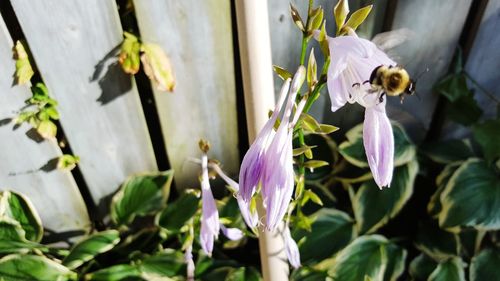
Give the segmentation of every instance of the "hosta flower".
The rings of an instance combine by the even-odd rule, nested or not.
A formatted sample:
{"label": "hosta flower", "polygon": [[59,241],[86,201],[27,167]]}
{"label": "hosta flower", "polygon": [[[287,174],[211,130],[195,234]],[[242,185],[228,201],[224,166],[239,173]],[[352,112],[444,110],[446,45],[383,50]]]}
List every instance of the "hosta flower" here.
{"label": "hosta flower", "polygon": [[[297,268],[301,266],[300,259],[300,253],[297,244],[293,239],[290,232],[289,228],[286,224],[282,233],[281,233],[285,246],[285,251],[287,255],[287,258],[292,267]],[[210,167],[235,191],[238,191],[239,189],[238,183],[233,180],[227,176],[217,164],[210,164]],[[255,211],[251,213],[249,211],[248,206],[239,205],[242,212],[243,217],[249,226],[254,227],[257,221],[257,215]],[[238,199],[238,203],[245,202],[240,198]],[[222,225],[221,229],[224,233],[224,228]],[[229,237],[230,234],[224,234]],[[252,223],[248,223],[250,219]]]}
{"label": "hosta flower", "polygon": [[286,97],[290,84],[290,80],[286,80],[282,88],[279,99],[270,118],[261,130],[245,155],[242,162],[239,175],[239,187],[240,185],[239,193],[245,202],[249,202],[256,190],[262,178],[264,169],[265,161],[264,156],[275,134],[274,125],[279,115],[281,107]]}
{"label": "hosta flower", "polygon": [[[281,90],[279,101],[271,117],[263,128],[245,156],[240,171],[240,192],[245,202],[249,202],[260,183],[264,207],[266,210],[266,226],[268,230],[274,230],[283,217],[286,211],[292,195],[294,184],[293,155],[292,142],[293,128],[300,115],[305,104],[305,100],[301,100],[292,118],[292,112],[296,96],[305,76],[305,71],[304,67],[300,67],[292,81],[286,80]],[[274,126],[280,112],[283,112],[280,125],[275,133]],[[284,102],[288,92],[288,99]]]}
{"label": "hosta flower", "polygon": [[394,142],[392,128],[385,111],[386,99],[380,100],[379,94],[372,91],[369,83],[363,83],[369,80],[373,70],[380,65],[397,65],[384,52],[377,48],[375,44],[352,33],[351,35],[332,38],[328,38],[331,60],[328,72],[328,89],[332,105],[332,111],[336,111],[347,103],[352,103],[356,102],[365,107],[365,116],[363,128],[363,141],[368,162],[375,181],[380,188],[390,185],[393,172]]}
{"label": "hosta flower", "polygon": [[227,228],[222,225],[219,220],[219,216],[215,200],[211,191],[208,173],[208,159],[206,154],[204,154],[201,161],[202,167],[201,185],[202,193],[202,215],[201,220],[200,241],[203,251],[210,256],[212,252],[214,242],[217,238],[220,229],[222,229],[224,234],[231,240],[237,240],[242,238],[243,234],[240,229],[232,228]]}
{"label": "hosta flower", "polygon": [[258,215],[256,210],[250,208],[250,203],[245,201],[241,196],[239,184],[226,175],[218,165],[212,163],[211,168],[234,190],[235,194],[242,216],[246,224],[251,228],[256,227],[258,222]]}
{"label": "hosta flower", "polygon": [[192,250],[192,246],[188,246],[186,249],[184,257],[184,259],[186,263],[186,280],[190,281],[194,281],[195,269],[195,265],[193,259]]}
{"label": "hosta flower", "polygon": [[289,262],[292,267],[296,269],[300,267],[301,266],[300,259],[300,253],[297,244],[293,239],[291,236],[291,234],[288,226],[285,226],[284,230],[282,234],[285,245],[285,249],[287,256]]}

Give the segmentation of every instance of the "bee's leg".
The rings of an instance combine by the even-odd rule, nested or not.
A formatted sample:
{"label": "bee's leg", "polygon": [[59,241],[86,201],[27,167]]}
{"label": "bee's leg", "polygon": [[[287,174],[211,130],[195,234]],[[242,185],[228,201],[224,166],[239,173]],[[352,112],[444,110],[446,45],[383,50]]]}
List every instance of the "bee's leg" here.
{"label": "bee's leg", "polygon": [[384,96],[387,94],[385,92],[381,92],[380,96],[379,97],[379,103],[382,103],[384,100]]}
{"label": "bee's leg", "polygon": [[371,81],[367,80],[363,82],[363,86],[364,85],[368,83],[371,83],[369,82]]}

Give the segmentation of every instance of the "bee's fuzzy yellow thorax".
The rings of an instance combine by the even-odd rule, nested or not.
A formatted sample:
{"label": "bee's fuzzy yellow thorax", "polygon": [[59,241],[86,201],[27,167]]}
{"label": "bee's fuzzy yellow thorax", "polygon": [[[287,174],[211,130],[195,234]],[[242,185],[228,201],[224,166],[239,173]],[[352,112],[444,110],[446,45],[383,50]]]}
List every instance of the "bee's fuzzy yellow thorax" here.
{"label": "bee's fuzzy yellow thorax", "polygon": [[381,78],[382,85],[386,92],[390,96],[397,96],[403,93],[407,87],[410,82],[410,77],[407,71],[399,66],[391,67],[384,66],[379,69],[379,73]]}

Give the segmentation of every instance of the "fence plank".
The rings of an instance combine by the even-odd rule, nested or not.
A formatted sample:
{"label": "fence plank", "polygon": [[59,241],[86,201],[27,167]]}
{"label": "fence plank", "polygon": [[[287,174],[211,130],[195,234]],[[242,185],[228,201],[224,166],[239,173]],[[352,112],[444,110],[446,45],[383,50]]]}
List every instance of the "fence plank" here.
{"label": "fence plank", "polygon": [[238,149],[236,103],[234,74],[232,36],[230,10],[230,1],[215,0],[205,1],[186,0],[182,1],[168,0],[142,0],[134,2],[142,40],[159,44],[167,53],[171,59],[176,78],[176,88],[174,94],[156,91],[154,93],[170,163],[176,171],[176,182],[180,187],[197,183],[196,166],[185,164],[186,158],[198,155],[199,151],[197,145],[199,138],[205,138],[211,142],[210,155],[222,161],[229,173],[235,173],[239,162]]}
{"label": "fence plank", "polygon": [[392,29],[407,28],[415,33],[414,39],[400,46],[396,51],[403,59],[397,62],[404,65],[414,77],[429,67],[429,72],[421,77],[417,84],[417,90],[420,100],[408,97],[403,105],[399,105],[399,99],[395,98],[389,99],[388,110],[391,119],[403,122],[413,137],[418,141],[422,139],[430,124],[437,100],[437,95],[432,92],[432,88],[437,80],[441,78],[447,71],[457,44],[471,4],[472,0],[445,0],[441,1],[429,0],[416,1],[408,0],[399,0],[397,4]]}
{"label": "fence plank", "polygon": [[123,73],[116,61],[115,52],[122,40],[122,33],[115,0],[85,1],[61,1],[53,0],[41,1],[13,0],[12,4],[28,42],[39,69],[50,93],[58,100],[62,126],[74,153],[81,157],[80,168],[92,194],[96,202],[114,191],[130,173],[157,169],[154,155],[136,87],[133,79]]}
{"label": "fence plank", "polygon": [[70,172],[58,170],[49,170],[46,165],[50,160],[58,158],[62,153],[55,142],[47,141],[37,142],[29,138],[26,134],[30,129],[30,125],[23,125],[14,130],[14,125],[11,119],[15,117],[17,111],[25,105],[24,101],[32,95],[26,86],[13,86],[13,74],[15,70],[15,63],[12,57],[12,49],[13,43],[2,18],[0,17],[0,73],[0,94],[1,98],[0,109],[0,160],[0,190],[12,190],[23,193],[30,198],[41,217],[44,227],[58,232],[82,229],[88,229],[90,225],[86,207]]}
{"label": "fence plank", "polygon": [[[476,36],[465,67],[466,70],[473,78],[483,88],[498,99],[500,99],[500,83],[498,83],[498,72],[500,68],[500,53],[498,49],[500,45],[500,36],[498,36],[498,28],[500,25],[500,0],[489,0],[479,28]],[[469,85],[476,91],[476,98],[480,106],[485,112],[485,117],[490,118],[494,117],[497,111],[498,104],[492,100],[474,85]]]}

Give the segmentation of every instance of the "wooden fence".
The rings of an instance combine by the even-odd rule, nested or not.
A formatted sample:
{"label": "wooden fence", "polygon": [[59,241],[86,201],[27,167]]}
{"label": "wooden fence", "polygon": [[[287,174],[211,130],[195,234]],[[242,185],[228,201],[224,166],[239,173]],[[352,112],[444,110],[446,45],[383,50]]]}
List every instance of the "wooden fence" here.
{"label": "wooden fence", "polygon": [[[133,0],[135,16],[142,41],[158,43],[170,57],[176,74],[177,87],[174,94],[154,91],[152,99],[144,98],[152,88],[138,83],[133,78],[123,73],[117,63],[116,51],[122,40],[123,31],[117,4],[114,0],[70,1],[65,0],[4,0],[0,5],[0,121],[0,190],[13,189],[27,194],[41,214],[45,227],[58,232],[91,228],[89,214],[96,213],[95,206],[106,206],[106,197],[115,191],[128,175],[157,169],[167,159],[176,172],[176,184],[178,188],[197,186],[197,168],[185,164],[186,157],[198,156],[197,141],[202,136],[212,143],[211,156],[220,159],[231,176],[237,175],[240,157],[248,145],[242,103],[243,97],[239,65],[237,32],[233,1],[223,0],[196,1],[192,0]],[[407,27],[415,32],[415,37],[398,50],[411,73],[417,73],[429,67],[430,71],[419,81],[418,88],[421,99],[400,105],[397,99],[390,101],[388,111],[391,118],[404,124],[416,142],[423,140],[432,123],[432,115],[437,111],[438,97],[432,90],[433,84],[447,72],[458,42],[464,46],[467,56],[466,69],[485,88],[499,97],[498,70],[500,66],[500,37],[497,30],[500,25],[500,0],[378,0],[374,1],[352,0],[351,10],[375,2],[375,9],[359,33],[368,38],[382,31]],[[82,159],[74,172],[47,168],[48,164],[63,154],[57,142],[30,139],[31,128],[26,124],[16,128],[11,121],[31,94],[27,86],[13,86],[14,61],[12,57],[13,38],[26,38],[40,75],[50,93],[59,103],[60,125],[71,151]],[[300,50],[300,35],[289,17],[289,1],[268,0],[273,62],[290,70],[296,69]],[[341,127],[344,132],[364,117],[358,107],[352,106],[331,114],[326,91],[311,112],[319,119]],[[319,0],[315,3],[325,7],[327,20],[333,22],[332,9],[336,1]],[[477,100],[490,116],[496,111],[486,99],[479,95]],[[307,1],[292,0],[301,13],[305,13]],[[280,80],[275,77],[275,89],[279,88]],[[332,34],[334,26],[327,26]]]}

